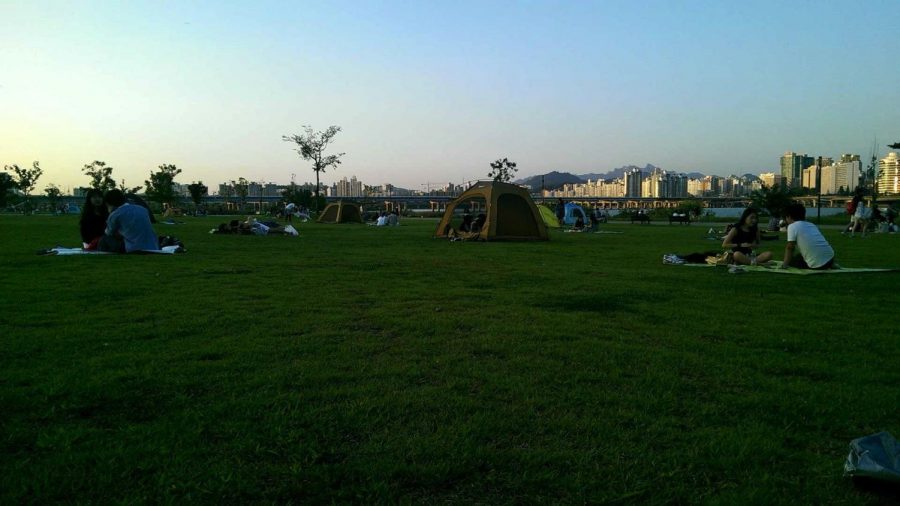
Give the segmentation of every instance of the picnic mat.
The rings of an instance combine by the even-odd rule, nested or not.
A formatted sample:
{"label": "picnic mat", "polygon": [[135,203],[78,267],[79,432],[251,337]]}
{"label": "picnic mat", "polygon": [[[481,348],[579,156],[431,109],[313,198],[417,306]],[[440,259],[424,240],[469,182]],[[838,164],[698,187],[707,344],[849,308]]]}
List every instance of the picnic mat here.
{"label": "picnic mat", "polygon": [[[71,248],[55,247],[43,251],[38,254],[45,255],[65,256],[76,255],[109,255],[114,253],[91,250],[85,250],[81,248]],[[139,253],[156,254],[175,254],[179,246],[166,246],[159,250],[150,250],[142,251]]]}
{"label": "picnic mat", "polygon": [[[726,267],[731,269],[733,266],[735,271],[742,272],[763,272],[783,274],[804,275],[831,274],[844,274],[874,272],[887,272],[900,270],[896,268],[854,268],[842,267],[838,269],[827,269],[823,270],[805,269],[800,269],[792,267],[784,269],[779,268],[780,262],[774,261],[764,265],[751,266],[743,265],[739,266],[725,265],[719,267]],[[705,264],[692,264],[686,263],[681,265],[693,267],[717,267],[713,265]]]}

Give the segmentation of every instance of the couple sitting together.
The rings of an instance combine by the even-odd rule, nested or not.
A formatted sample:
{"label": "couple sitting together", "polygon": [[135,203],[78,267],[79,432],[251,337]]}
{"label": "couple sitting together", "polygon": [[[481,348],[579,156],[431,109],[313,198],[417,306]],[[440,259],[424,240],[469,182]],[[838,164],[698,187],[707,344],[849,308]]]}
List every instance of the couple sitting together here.
{"label": "couple sitting together", "polygon": [[149,211],[142,206],[128,203],[122,190],[112,189],[103,194],[97,189],[88,191],[80,222],[80,226],[84,249],[116,253],[128,253],[140,251],[155,251],[159,249],[158,239],[152,226]]}
{"label": "couple sitting together", "polygon": [[[790,267],[805,269],[821,270],[839,268],[835,262],[835,253],[816,225],[806,221],[806,209],[802,204],[792,203],[786,208],[787,238],[783,260],[779,268],[784,269]],[[767,251],[754,255],[754,249],[760,246],[760,231],[758,227],[758,210],[748,207],[742,214],[739,220],[728,232],[723,241],[722,246],[730,251],[720,256],[717,252],[693,253],[686,255],[664,255],[663,262],[668,264],[701,263],[748,265],[764,264],[772,260],[772,253]]]}
{"label": "couple sitting together", "polygon": [[[806,221],[806,209],[801,203],[792,203],[786,208],[787,242],[781,268],[793,267],[803,269],[829,269],[835,267],[835,253],[816,225]],[[763,264],[772,259],[772,253],[767,251],[754,255],[754,249],[760,246],[760,231],[758,225],[758,210],[748,207],[742,214],[740,219],[724,238],[722,246],[732,252],[734,265],[750,265]]]}

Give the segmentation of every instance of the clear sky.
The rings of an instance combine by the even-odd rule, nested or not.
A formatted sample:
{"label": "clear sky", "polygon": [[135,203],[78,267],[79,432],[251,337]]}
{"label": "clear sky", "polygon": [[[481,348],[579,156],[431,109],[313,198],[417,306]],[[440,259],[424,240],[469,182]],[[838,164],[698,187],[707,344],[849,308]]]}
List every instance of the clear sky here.
{"label": "clear sky", "polygon": [[392,183],[417,190],[429,182],[459,182],[486,176],[491,161],[506,156],[518,163],[520,177],[561,169],[576,173],[603,172],[622,165],[652,163],[667,169],[725,175],[774,170],[785,150],[832,157],[848,151],[869,158],[876,136],[882,157],[887,143],[900,141],[900,1],[524,1],[510,2],[442,0],[319,2],[136,1],[76,2],[0,0],[0,164],[41,162],[45,174],[38,187],[52,182],[64,187],[87,184],[79,167],[95,159],[106,161],[129,186],[141,184],[158,164],[173,163],[183,170],[177,182],[203,181],[209,186],[238,177],[284,183],[314,181],[314,173],[281,138],[308,124],[319,130],[333,124],[343,128],[332,148],[347,153],[338,169],[324,174],[324,182],[355,175],[368,184]]}

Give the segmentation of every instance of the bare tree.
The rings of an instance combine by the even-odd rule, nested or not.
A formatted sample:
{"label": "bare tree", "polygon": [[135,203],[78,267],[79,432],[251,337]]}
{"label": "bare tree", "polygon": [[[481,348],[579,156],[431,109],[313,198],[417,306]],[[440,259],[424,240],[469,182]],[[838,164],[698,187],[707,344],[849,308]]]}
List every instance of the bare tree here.
{"label": "bare tree", "polygon": [[303,125],[304,133],[301,135],[283,136],[284,141],[294,143],[299,147],[295,149],[304,160],[311,161],[316,175],[316,189],[315,194],[316,212],[318,206],[320,182],[320,173],[331,167],[335,167],[341,163],[340,158],[347,153],[325,155],[326,148],[333,140],[337,133],[341,132],[341,127],[333,125],[323,132],[315,132],[311,126]]}

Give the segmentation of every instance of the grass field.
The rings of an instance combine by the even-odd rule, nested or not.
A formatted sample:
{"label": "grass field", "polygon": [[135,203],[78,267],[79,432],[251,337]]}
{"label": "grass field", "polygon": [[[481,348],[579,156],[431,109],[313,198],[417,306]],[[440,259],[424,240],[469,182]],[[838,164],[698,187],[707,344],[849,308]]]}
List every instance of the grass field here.
{"label": "grass field", "polygon": [[[398,228],[300,224],[301,237],[215,236],[207,231],[225,218],[186,218],[183,226],[156,225],[159,233],[179,236],[189,249],[185,255],[46,257],[34,252],[57,244],[78,245],[75,217],[0,216],[0,466],[0,502],[205,503],[536,503],[877,504],[890,499],[857,489],[841,474],[850,439],[885,429],[900,437],[900,347],[897,311],[898,273],[846,275],[790,276],[661,265],[662,254],[717,249],[702,226],[609,224],[603,228],[622,234],[554,234],[548,243],[456,243],[430,239],[436,220],[407,220]],[[841,265],[856,267],[900,267],[900,234],[849,239],[828,228]],[[784,242],[765,243],[780,257]]]}

